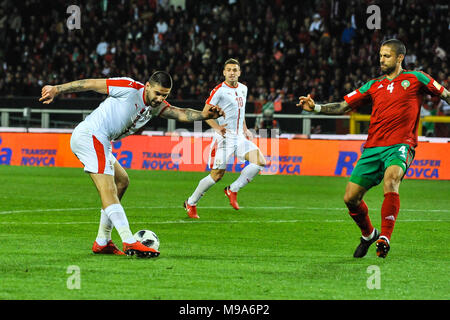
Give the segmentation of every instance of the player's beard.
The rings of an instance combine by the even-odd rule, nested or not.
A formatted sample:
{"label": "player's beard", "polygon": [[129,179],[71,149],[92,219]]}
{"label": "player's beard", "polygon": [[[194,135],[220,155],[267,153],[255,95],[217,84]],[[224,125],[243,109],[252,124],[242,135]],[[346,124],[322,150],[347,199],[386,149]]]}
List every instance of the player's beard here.
{"label": "player's beard", "polygon": [[395,70],[396,66],[395,65],[391,67],[383,66],[385,67],[381,66],[380,66],[382,73],[386,75],[392,74]]}

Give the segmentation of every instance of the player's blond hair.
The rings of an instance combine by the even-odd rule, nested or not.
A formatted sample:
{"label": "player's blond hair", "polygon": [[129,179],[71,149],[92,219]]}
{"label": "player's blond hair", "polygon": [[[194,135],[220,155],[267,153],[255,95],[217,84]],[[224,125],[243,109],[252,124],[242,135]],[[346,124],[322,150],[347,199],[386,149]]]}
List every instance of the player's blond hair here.
{"label": "player's blond hair", "polygon": [[240,64],[238,60],[233,58],[229,58],[231,59],[226,60],[224,64],[224,68],[225,70],[225,66],[228,64],[235,64],[239,66],[240,68]]}

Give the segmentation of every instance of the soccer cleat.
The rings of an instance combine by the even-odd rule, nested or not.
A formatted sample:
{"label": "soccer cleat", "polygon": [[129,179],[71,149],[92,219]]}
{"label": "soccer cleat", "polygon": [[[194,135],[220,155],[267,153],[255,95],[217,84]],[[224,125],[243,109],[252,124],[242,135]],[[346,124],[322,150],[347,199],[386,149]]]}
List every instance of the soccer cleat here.
{"label": "soccer cleat", "polygon": [[224,192],[225,194],[229,199],[230,204],[235,210],[239,210],[239,206],[237,202],[237,192],[233,192],[230,190],[230,186],[228,186],[224,188]]}
{"label": "soccer cleat", "polygon": [[187,213],[187,214],[190,218],[199,219],[199,217],[197,213],[196,206],[197,205],[189,205],[187,200],[186,200],[183,205]]}
{"label": "soccer cleat", "polygon": [[377,256],[381,258],[385,258],[387,255],[390,249],[389,241],[383,236],[379,238],[376,243],[377,250],[376,252]]}
{"label": "soccer cleat", "polygon": [[130,256],[135,255],[140,258],[145,258],[158,257],[160,254],[160,252],[152,248],[147,247],[137,240],[135,243],[123,243],[123,250],[126,255]]}
{"label": "soccer cleat", "polygon": [[361,237],[360,239],[360,243],[356,249],[353,255],[353,257],[357,258],[361,258],[365,256],[366,255],[371,244],[378,240],[380,233],[377,229],[374,229],[374,236],[369,240],[365,240],[365,239]]}
{"label": "soccer cleat", "polygon": [[103,246],[101,246],[95,241],[92,248],[93,253],[98,254],[109,254],[120,255],[124,255],[126,254],[119,249],[117,247],[112,241],[113,240],[109,240],[107,244]]}

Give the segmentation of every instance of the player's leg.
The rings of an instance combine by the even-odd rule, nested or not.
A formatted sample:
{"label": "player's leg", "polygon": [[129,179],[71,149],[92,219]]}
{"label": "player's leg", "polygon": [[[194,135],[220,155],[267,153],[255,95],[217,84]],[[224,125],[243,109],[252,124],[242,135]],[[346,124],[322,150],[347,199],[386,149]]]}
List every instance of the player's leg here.
{"label": "player's leg", "polygon": [[[113,224],[102,208],[101,213],[99,227],[95,245],[99,246],[103,246],[110,245],[112,229],[113,229]],[[119,201],[121,200],[129,184],[129,179],[128,175],[124,169],[114,157],[110,160],[114,162],[114,181],[116,186],[117,194]]]}
{"label": "player's leg", "polygon": [[257,176],[264,167],[266,163],[265,159],[261,151],[258,148],[248,152],[244,155],[244,159],[250,163],[242,170],[240,175],[230,186],[230,190],[233,192],[238,192],[241,188],[245,187],[248,183],[252,181],[255,176]]}
{"label": "player's leg", "polygon": [[347,185],[344,197],[344,202],[349,210],[349,214],[355,222],[360,229],[364,239],[369,240],[371,237],[374,230],[368,212],[368,208],[366,204],[363,199],[363,197],[368,190],[364,187],[350,181]]}
{"label": "player's leg", "polygon": [[91,173],[90,176],[96,187],[102,203],[102,208],[106,215],[111,221],[116,228],[123,241],[129,243],[136,242],[130,229],[128,221],[119,199],[115,182],[115,178],[113,175],[105,174],[97,174]]}
{"label": "player's leg", "polygon": [[119,234],[123,243],[123,247],[124,251],[127,255],[131,255],[135,254],[141,257],[155,257],[159,255],[159,252],[151,248],[146,247],[136,240],[131,232],[127,217],[119,199],[114,176],[109,174],[103,174],[91,173],[90,175],[99,194],[102,202],[102,207],[107,217],[109,218]]}
{"label": "player's leg", "polygon": [[240,176],[229,186],[225,188],[224,192],[228,197],[232,206],[237,210],[240,208],[237,202],[237,193],[257,176],[264,167],[266,165],[266,161],[264,156],[258,147],[252,142],[248,140],[244,140],[239,143],[237,150],[237,154],[238,158],[248,161],[249,163],[241,172]]}
{"label": "player's leg", "polygon": [[390,240],[399,211],[400,207],[399,187],[403,176],[403,168],[396,165],[394,165],[387,168],[385,172],[383,190],[384,188],[384,200],[381,209],[381,232],[379,240],[377,242],[377,255],[380,257],[385,258],[390,248]]}
{"label": "player's leg", "polygon": [[382,179],[382,174],[380,173],[381,163],[378,154],[378,150],[371,148],[365,150],[361,156],[352,172],[349,183],[347,184],[344,196],[344,202],[348,209],[349,214],[361,231],[360,243],[357,247],[353,256],[356,258],[361,258],[366,255],[371,244],[375,242],[379,236],[379,231],[373,227],[369,215],[369,210],[363,198],[367,191],[374,186],[378,185]]}
{"label": "player's leg", "polygon": [[200,180],[196,188],[190,197],[185,201],[184,206],[186,210],[189,217],[198,219],[199,217],[197,213],[197,207],[196,209],[197,204],[207,191],[219,181],[223,176],[226,170],[222,169],[211,169],[210,174]]}
{"label": "player's leg", "polygon": [[383,183],[384,198],[381,209],[381,231],[380,238],[377,242],[377,255],[382,258],[385,258],[390,249],[390,242],[393,230],[399,213],[400,205],[399,187],[404,176],[414,157],[414,149],[406,144],[401,144],[386,148],[384,155],[385,159],[384,184]]}
{"label": "player's leg", "polygon": [[[95,137],[88,128],[82,123],[76,127],[71,137],[70,145],[73,152],[84,166],[84,172],[91,173],[106,172],[113,175],[114,174],[112,166],[107,160],[109,160],[108,155],[110,152],[108,140],[101,137]],[[124,254],[111,242],[111,233],[113,226],[111,221],[103,209],[101,207],[101,212],[99,228],[96,240],[94,242],[92,249],[93,253]]]}
{"label": "player's leg", "polygon": [[121,200],[129,185],[129,177],[127,173],[117,160],[114,163],[114,181],[116,185],[117,193],[119,200]]}
{"label": "player's leg", "polygon": [[196,188],[192,194],[187,200],[187,203],[192,206],[196,205],[199,201],[210,188],[222,178],[226,170],[222,169],[211,169],[210,174],[200,180]]}
{"label": "player's leg", "polygon": [[207,191],[219,181],[223,176],[225,172],[227,161],[227,157],[231,154],[233,150],[229,148],[227,148],[224,139],[220,138],[215,138],[211,144],[208,162],[209,166],[211,169],[210,174],[200,180],[196,188],[192,194],[184,203],[184,207],[187,213],[190,218],[199,218],[196,208],[197,204]]}

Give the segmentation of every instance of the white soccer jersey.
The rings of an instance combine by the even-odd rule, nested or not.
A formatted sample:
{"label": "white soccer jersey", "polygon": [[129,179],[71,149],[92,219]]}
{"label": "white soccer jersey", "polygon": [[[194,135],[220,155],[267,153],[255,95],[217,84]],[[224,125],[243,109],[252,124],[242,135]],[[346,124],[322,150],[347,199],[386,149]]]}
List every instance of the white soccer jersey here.
{"label": "white soccer jersey", "polygon": [[165,101],[160,106],[153,108],[146,104],[144,94],[145,86],[141,83],[126,77],[112,78],[106,80],[106,84],[108,89],[108,96],[81,124],[90,129],[90,131],[97,135],[102,135],[111,141],[118,140],[134,133],[143,126],[154,116],[158,116],[169,104]]}
{"label": "white soccer jersey", "polygon": [[226,82],[222,82],[212,90],[209,97],[206,101],[207,104],[218,105],[225,113],[225,117],[221,117],[217,119],[218,124],[221,125],[227,124],[226,128],[227,130],[226,137],[230,137],[234,136],[243,135],[243,127],[245,116],[245,107],[248,88],[243,84],[238,82],[236,87],[229,86]]}

